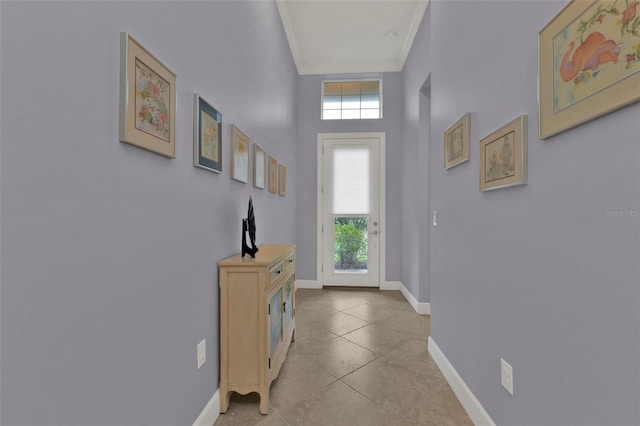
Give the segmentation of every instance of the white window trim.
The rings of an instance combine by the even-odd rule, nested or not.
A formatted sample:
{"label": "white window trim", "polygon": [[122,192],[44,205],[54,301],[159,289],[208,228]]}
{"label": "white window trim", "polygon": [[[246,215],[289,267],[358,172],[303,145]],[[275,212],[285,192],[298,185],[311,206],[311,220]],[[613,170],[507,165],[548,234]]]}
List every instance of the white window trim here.
{"label": "white window trim", "polygon": [[[383,118],[383,78],[364,78],[362,79],[336,79],[324,80],[322,81],[320,105],[321,117],[321,121],[343,121],[360,120],[369,121],[378,120]],[[355,82],[365,82],[367,81],[375,81],[379,82],[379,86],[380,110],[379,118],[375,119],[350,118],[330,119],[324,119],[324,93],[325,83],[332,83]]]}

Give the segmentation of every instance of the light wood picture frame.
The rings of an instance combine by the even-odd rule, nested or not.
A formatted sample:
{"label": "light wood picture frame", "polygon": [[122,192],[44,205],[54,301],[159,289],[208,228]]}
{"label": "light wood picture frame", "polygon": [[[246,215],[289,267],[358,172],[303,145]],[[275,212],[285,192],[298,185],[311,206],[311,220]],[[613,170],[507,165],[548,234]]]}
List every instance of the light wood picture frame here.
{"label": "light wood picture frame", "polygon": [[222,173],[222,114],[214,108],[197,93],[194,96],[194,166],[218,173]]}
{"label": "light wood picture frame", "polygon": [[268,184],[269,192],[276,194],[278,190],[278,163],[276,159],[270,155],[268,157]]}
{"label": "light wood picture frame", "polygon": [[250,141],[249,137],[236,126],[237,125],[232,124],[232,138],[231,161],[231,178],[240,182],[248,183],[249,175],[249,159]]}
{"label": "light wood picture frame", "polygon": [[285,166],[279,163],[278,168],[278,195],[283,196],[287,195],[286,194],[286,182],[287,170]]}
{"label": "light wood picture frame", "polygon": [[445,169],[449,169],[464,162],[469,161],[470,157],[470,114],[466,113],[446,130],[444,134],[444,161]]}
{"label": "light wood picture frame", "polygon": [[527,116],[522,115],[480,140],[480,192],[519,185],[527,184]]}
{"label": "light wood picture frame", "polygon": [[640,100],[640,18],[636,17],[637,1],[621,1],[615,2],[599,0],[594,1],[572,0],[539,34],[539,138],[544,139],[574,127]]}
{"label": "light wood picture frame", "polygon": [[254,162],[253,166],[254,186],[259,189],[265,189],[266,173],[266,153],[264,149],[260,146],[254,142]]}
{"label": "light wood picture frame", "polygon": [[174,73],[130,35],[126,32],[122,32],[120,39],[120,105],[119,138],[121,142],[128,143],[170,158],[175,158],[176,87],[177,78]]}

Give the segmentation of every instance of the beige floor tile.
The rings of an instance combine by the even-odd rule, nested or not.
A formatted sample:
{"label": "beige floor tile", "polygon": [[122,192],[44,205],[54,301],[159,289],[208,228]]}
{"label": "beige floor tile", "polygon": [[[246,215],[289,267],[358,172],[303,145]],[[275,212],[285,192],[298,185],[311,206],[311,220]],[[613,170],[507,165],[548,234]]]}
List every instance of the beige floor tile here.
{"label": "beige floor tile", "polygon": [[303,327],[297,326],[295,332],[295,341],[292,343],[292,347],[296,348],[295,347],[312,343],[319,343],[329,341],[339,336],[325,329],[321,328],[317,328]]}
{"label": "beige floor tile", "polygon": [[409,341],[412,337],[396,331],[385,322],[377,322],[343,335],[342,337],[347,340],[381,355],[388,352]]}
{"label": "beige floor tile", "polygon": [[336,378],[340,378],[352,372],[368,363],[378,357],[378,355],[370,351],[342,338],[338,337],[330,341],[298,346],[293,350],[307,360],[316,364]]}
{"label": "beige floor tile", "polygon": [[381,357],[341,379],[346,384],[383,408],[393,414],[394,418],[399,418],[418,404],[426,395],[430,391],[436,390],[439,384],[430,389],[426,383],[422,381],[411,371],[387,362]]}
{"label": "beige floor tile", "polygon": [[428,384],[430,388],[438,387],[443,384],[446,380],[428,352],[427,341],[412,340],[382,356],[384,361],[392,365],[403,368],[411,372],[423,383]]}
{"label": "beige floor tile", "polygon": [[337,380],[332,376],[313,363],[292,351],[289,352],[277,379],[273,381],[270,390],[270,405],[275,408],[281,410],[293,406],[298,402],[313,395],[328,385]]}
{"label": "beige floor tile", "polygon": [[385,324],[389,329],[401,334],[412,339],[424,340],[426,341],[428,334],[430,322],[429,317],[417,314],[413,312],[399,313],[392,318],[385,322]]}
{"label": "beige floor tile", "polygon": [[321,327],[337,335],[342,335],[363,327],[369,324],[369,322],[341,312],[328,313],[325,317],[317,321],[316,326]]}
{"label": "beige floor tile", "polygon": [[251,393],[247,395],[241,395],[233,392],[230,401],[230,405],[226,414],[221,414],[215,422],[215,426],[251,426],[255,425],[268,426],[285,426],[288,424],[270,407],[268,415],[262,415],[259,411],[259,407],[260,399],[258,393]]}
{"label": "beige floor tile", "polygon": [[393,415],[339,381],[330,385],[309,399],[300,402],[290,409],[283,411],[281,415],[289,425],[347,426],[380,426],[393,424],[394,419]]}
{"label": "beige floor tile", "polygon": [[259,414],[259,398],[257,394],[241,395],[233,394],[228,413],[220,416],[215,425],[272,426],[313,425],[331,426],[386,425],[426,425],[467,426],[471,422],[428,352],[426,342],[430,327],[430,317],[417,314],[399,291],[383,291],[355,288],[329,288],[324,290],[299,289],[296,293],[296,326],[295,337],[279,376],[272,384],[270,392],[270,410],[267,416]]}
{"label": "beige floor tile", "polygon": [[371,323],[385,321],[397,314],[397,310],[382,306],[377,306],[369,303],[365,303],[345,310],[343,312]]}
{"label": "beige floor tile", "polygon": [[415,408],[411,410],[401,419],[394,426],[473,426],[473,424],[455,395],[446,382],[435,391],[427,395]]}

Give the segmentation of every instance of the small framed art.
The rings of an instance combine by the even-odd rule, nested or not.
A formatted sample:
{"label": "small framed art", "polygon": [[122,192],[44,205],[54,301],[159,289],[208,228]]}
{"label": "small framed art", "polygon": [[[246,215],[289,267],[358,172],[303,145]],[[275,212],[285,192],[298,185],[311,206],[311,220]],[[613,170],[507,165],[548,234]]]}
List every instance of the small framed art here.
{"label": "small framed art", "polygon": [[175,158],[176,75],[138,42],[126,32],[121,32],[120,83],[120,111],[119,140],[171,158]]}
{"label": "small framed art", "polygon": [[263,148],[258,145],[259,144],[254,143],[254,165],[253,170],[254,182],[254,186],[259,189],[265,189],[266,167],[266,153]]}
{"label": "small framed art", "polygon": [[538,35],[539,54],[539,138],[544,139],[640,100],[640,17],[638,13],[638,1],[625,0],[621,1],[597,0],[593,1],[571,0]]}
{"label": "small framed art", "polygon": [[525,184],[527,181],[527,115],[522,115],[480,140],[480,191],[484,191]]}
{"label": "small framed art", "polygon": [[248,183],[249,167],[249,156],[250,142],[249,137],[236,126],[232,124],[232,139],[231,162],[231,175],[232,179],[245,183]]}
{"label": "small framed art", "polygon": [[269,179],[268,186],[269,192],[276,194],[278,191],[278,163],[276,159],[270,155],[268,157],[268,181]]}
{"label": "small framed art", "polygon": [[278,193],[281,197],[286,195],[286,167],[279,163],[278,168]]}
{"label": "small framed art", "polygon": [[222,125],[222,115],[201,97],[196,92],[194,107],[194,166],[212,171],[218,173],[222,173],[222,137],[221,133]]}
{"label": "small framed art", "polygon": [[444,143],[445,169],[449,169],[464,162],[469,161],[470,131],[470,114],[468,112],[445,131],[444,136]]}

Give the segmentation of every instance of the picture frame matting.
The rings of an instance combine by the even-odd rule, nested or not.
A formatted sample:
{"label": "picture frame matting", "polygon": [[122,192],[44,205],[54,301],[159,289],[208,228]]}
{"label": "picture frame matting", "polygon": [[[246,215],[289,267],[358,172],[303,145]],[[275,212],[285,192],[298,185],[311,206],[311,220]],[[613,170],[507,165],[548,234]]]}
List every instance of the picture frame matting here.
{"label": "picture frame matting", "polygon": [[127,32],[121,32],[120,41],[120,106],[119,137],[120,141],[151,151],[170,158],[175,158],[176,88],[176,75],[158,59],[145,48]]}

